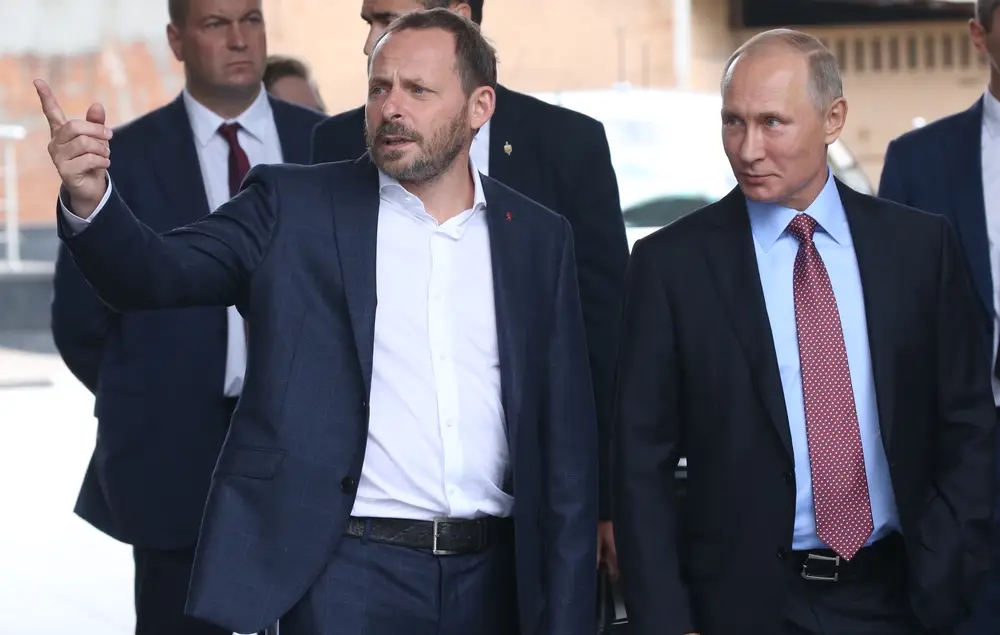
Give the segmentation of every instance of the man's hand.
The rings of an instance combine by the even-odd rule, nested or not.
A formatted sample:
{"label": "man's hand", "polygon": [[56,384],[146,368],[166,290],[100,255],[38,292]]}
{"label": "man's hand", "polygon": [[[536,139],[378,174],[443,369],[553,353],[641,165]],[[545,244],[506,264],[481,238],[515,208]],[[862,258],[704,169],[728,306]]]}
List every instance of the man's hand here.
{"label": "man's hand", "polygon": [[613,526],[612,521],[600,521],[598,527],[598,567],[602,562],[606,565],[611,582],[616,582],[619,577],[619,570],[618,559],[615,544]]}
{"label": "man's hand", "polygon": [[68,120],[47,83],[39,79],[34,84],[41,103],[42,109],[50,127],[51,139],[48,145],[48,151],[70,198],[69,207],[73,214],[82,218],[88,218],[101,202],[107,187],[107,169],[110,165],[110,148],[108,143],[113,132],[104,125],[106,116],[104,107],[97,103],[91,105],[86,114],[86,120]]}

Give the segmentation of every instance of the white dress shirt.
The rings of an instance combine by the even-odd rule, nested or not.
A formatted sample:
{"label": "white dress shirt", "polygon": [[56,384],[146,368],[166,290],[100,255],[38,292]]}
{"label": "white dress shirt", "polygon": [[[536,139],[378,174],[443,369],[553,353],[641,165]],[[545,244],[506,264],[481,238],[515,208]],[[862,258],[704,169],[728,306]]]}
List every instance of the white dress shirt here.
{"label": "white dress shirt", "polygon": [[421,201],[380,171],[380,203],[377,234],[376,284],[378,301],[375,319],[374,350],[367,449],[352,515],[427,520],[438,517],[469,518],[510,515],[513,498],[502,490],[508,467],[508,449],[501,391],[491,252],[483,193],[479,175],[473,166],[475,196],[473,208],[439,225],[426,211]]}
{"label": "white dress shirt", "polygon": [[470,158],[474,166],[483,174],[489,176],[489,158],[490,136],[490,119],[486,123],[474,136],[470,152]]}
{"label": "white dress shirt", "polygon": [[[993,286],[994,306],[997,316],[993,331],[993,347],[994,365],[1000,333],[1000,103],[988,90],[983,97],[984,102],[981,144],[982,176],[992,282]],[[992,381],[995,403],[1000,407],[1000,381],[994,376]]]}
{"label": "white dress shirt", "polygon": [[[223,123],[238,122],[241,126],[238,135],[239,142],[247,156],[251,167],[260,164],[283,163],[283,157],[279,138],[270,103],[262,87],[255,101],[240,115],[234,119],[224,119],[201,104],[185,89],[182,97],[191,125],[209,208],[213,212],[230,198],[228,173],[229,145],[217,131]],[[241,394],[246,367],[247,354],[243,319],[235,307],[227,307],[228,333],[226,366],[223,392],[225,396],[236,397]],[[96,211],[87,219],[79,219],[64,208],[64,215],[74,232],[83,229],[103,207],[112,190],[110,186]]]}

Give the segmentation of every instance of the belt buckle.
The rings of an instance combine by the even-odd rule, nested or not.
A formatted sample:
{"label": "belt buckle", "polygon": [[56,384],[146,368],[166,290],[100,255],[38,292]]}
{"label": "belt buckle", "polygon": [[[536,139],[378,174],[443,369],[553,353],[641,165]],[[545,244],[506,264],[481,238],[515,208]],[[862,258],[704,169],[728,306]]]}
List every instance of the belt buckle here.
{"label": "belt buckle", "polygon": [[446,522],[450,519],[444,518],[434,518],[432,521],[433,534],[432,539],[432,554],[436,556],[449,555],[455,555],[459,552],[450,550],[443,550],[438,548],[439,530],[440,523]]}
{"label": "belt buckle", "polygon": [[818,575],[808,573],[808,566],[810,561],[833,562],[835,567],[839,567],[841,559],[840,556],[825,556],[814,554],[808,554],[802,566],[800,574],[803,579],[810,581],[838,582],[840,573],[835,571],[832,575]]}

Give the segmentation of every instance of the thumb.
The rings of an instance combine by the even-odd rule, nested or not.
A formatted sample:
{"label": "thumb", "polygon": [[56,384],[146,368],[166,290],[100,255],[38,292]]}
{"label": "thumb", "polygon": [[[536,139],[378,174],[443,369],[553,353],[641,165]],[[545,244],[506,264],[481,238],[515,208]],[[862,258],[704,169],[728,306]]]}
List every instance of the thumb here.
{"label": "thumb", "polygon": [[106,112],[104,107],[99,103],[93,103],[88,109],[86,115],[86,120],[89,122],[104,125],[106,118]]}

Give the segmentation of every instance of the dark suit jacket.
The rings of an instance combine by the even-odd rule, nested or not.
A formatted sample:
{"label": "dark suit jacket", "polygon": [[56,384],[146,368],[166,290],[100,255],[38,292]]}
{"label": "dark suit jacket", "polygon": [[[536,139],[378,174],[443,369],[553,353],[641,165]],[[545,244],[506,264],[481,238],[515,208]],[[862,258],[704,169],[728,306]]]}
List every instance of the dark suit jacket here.
{"label": "dark suit jacket", "polygon": [[[791,436],[744,196],[737,188],[729,196],[639,241],[634,247],[626,285],[615,432],[616,530],[632,633],[639,635],[773,633],[781,630],[796,498]],[[988,562],[988,529],[993,476],[995,418],[982,319],[955,237],[944,219],[853,192],[838,182],[856,250],[863,288],[880,424],[905,543],[913,611],[928,628],[954,626],[966,613]],[[674,498],[674,468],[680,455],[688,458],[687,494],[681,511]]]}
{"label": "dark suit jacket", "polygon": [[[64,248],[57,258],[52,309],[52,329],[57,348],[72,373],[95,394],[99,436],[77,501],[76,512],[97,528],[118,540],[142,547],[162,549],[193,548],[215,463],[229,424],[230,411],[223,396],[227,340],[227,322],[225,306],[124,314],[115,313],[97,298]],[[143,222],[157,231],[171,230],[210,213],[191,127],[181,96],[172,102],[116,130],[111,143],[115,187]],[[286,163],[307,163],[311,129],[322,115],[272,98],[271,105]]]}
{"label": "dark suit jacket", "polygon": [[[498,86],[496,109],[490,125],[489,172],[491,177],[563,216],[569,221],[574,234],[577,268],[601,440],[601,519],[610,519],[607,460],[612,416],[614,359],[616,354],[624,276],[628,258],[628,246],[621,210],[617,183],[603,126],[592,118]],[[364,109],[358,108],[332,117],[317,126],[313,136],[312,163],[357,159],[366,153]]]}
{"label": "dark suit jacket", "polygon": [[[60,234],[82,270],[107,304],[123,311],[236,304],[250,324],[249,355],[245,386],[214,475],[197,550],[188,607],[193,615],[239,632],[255,632],[276,621],[298,601],[325,566],[351,512],[366,448],[376,303],[375,252],[379,201],[377,170],[367,160],[314,166],[258,166],[248,176],[241,194],[203,220],[160,237],[136,220],[116,194],[87,229],[69,239],[60,217]],[[577,635],[593,628],[596,586],[597,434],[570,230],[564,220],[495,181],[484,177],[495,287],[502,394],[512,467],[520,632]]]}
{"label": "dark suit jacket", "polygon": [[[981,131],[983,115],[983,102],[980,98],[971,108],[906,133],[890,143],[887,149],[878,193],[880,197],[948,218],[958,235],[983,308],[990,317],[994,316],[993,283],[990,262],[982,174],[981,149]],[[992,334],[992,321],[989,325]]]}

